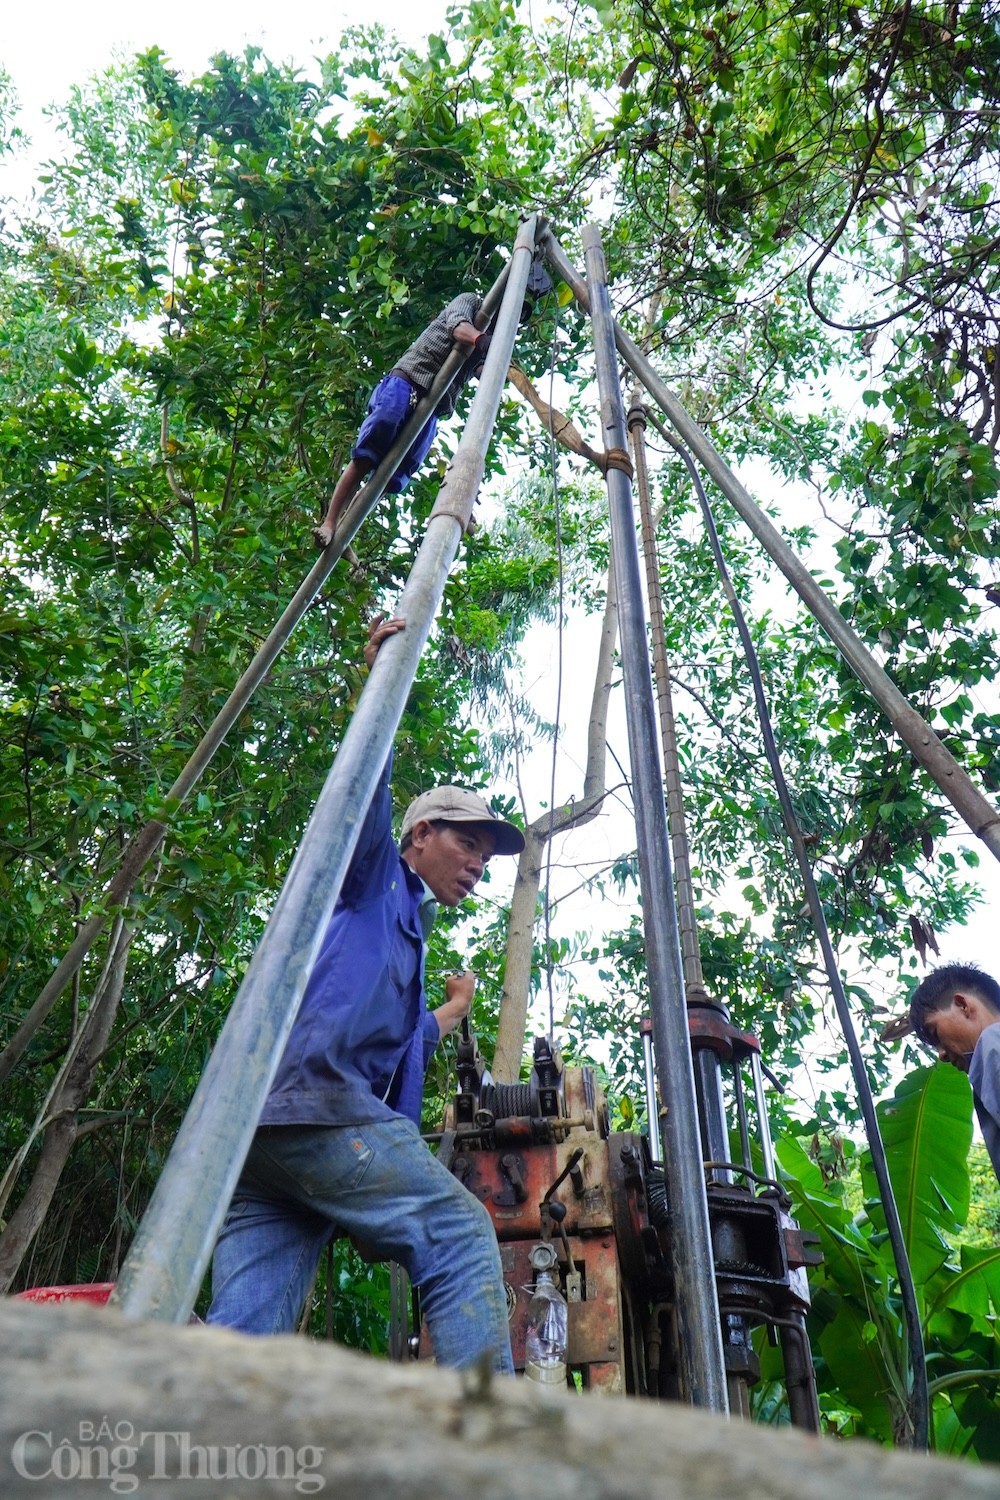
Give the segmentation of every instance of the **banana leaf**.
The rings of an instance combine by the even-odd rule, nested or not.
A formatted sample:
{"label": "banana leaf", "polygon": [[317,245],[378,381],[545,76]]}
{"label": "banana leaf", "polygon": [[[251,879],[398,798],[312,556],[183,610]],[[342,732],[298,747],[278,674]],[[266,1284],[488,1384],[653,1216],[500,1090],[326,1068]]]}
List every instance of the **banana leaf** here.
{"label": "banana leaf", "polygon": [[[972,1097],[967,1078],[950,1066],[940,1065],[912,1072],[900,1082],[893,1097],[877,1106],[890,1175],[914,1279],[919,1289],[926,1284],[951,1253],[946,1236],[958,1233],[968,1217],[970,1191],[967,1158],[972,1138]],[[885,1233],[885,1217],[868,1155],[862,1166],[867,1211],[878,1234]]]}

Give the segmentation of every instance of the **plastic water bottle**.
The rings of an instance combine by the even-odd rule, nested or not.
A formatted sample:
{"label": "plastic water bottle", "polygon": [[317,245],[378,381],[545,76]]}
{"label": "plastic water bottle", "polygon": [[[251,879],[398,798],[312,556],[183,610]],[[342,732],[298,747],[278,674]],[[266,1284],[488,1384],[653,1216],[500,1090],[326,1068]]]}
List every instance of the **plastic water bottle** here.
{"label": "plastic water bottle", "polygon": [[567,1368],[568,1308],[565,1299],[555,1284],[549,1270],[541,1270],[538,1274],[534,1292],[529,1305],[526,1336],[526,1377],[545,1385],[565,1387]]}

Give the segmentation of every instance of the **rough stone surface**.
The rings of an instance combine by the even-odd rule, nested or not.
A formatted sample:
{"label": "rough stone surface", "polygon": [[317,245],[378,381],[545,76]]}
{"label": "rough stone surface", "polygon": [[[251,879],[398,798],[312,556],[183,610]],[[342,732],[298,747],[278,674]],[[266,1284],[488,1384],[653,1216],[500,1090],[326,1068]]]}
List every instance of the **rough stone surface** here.
{"label": "rough stone surface", "polygon": [[143,1500],[223,1500],[322,1493],[343,1500],[623,1500],[939,1500],[1000,1500],[1000,1469],[896,1453],[859,1441],[837,1442],[737,1423],[679,1406],[585,1395],[545,1395],[519,1381],[474,1379],[426,1366],[396,1366],[299,1338],[251,1339],[215,1329],[128,1323],[113,1311],[73,1305],[38,1306],[0,1300],[0,1493],[5,1499],[139,1494]]}

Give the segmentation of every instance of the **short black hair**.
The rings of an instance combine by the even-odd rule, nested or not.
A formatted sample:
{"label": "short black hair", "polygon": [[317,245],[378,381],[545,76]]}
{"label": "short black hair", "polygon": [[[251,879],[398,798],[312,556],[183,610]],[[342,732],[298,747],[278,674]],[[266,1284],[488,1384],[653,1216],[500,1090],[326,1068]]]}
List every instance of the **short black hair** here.
{"label": "short black hair", "polygon": [[927,1045],[934,1045],[932,1038],[927,1034],[924,1023],[928,1015],[948,1008],[955,993],[964,989],[973,991],[1000,1017],[1000,984],[988,974],[975,965],[954,963],[941,966],[926,976],[911,996],[909,1007],[911,1028],[921,1042]]}

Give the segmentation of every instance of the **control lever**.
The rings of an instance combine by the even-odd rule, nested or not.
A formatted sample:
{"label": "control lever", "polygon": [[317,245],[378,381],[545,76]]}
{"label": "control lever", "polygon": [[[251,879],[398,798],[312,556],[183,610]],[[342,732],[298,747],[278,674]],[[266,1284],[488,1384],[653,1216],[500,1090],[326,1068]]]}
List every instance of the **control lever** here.
{"label": "control lever", "polygon": [[500,1167],[510,1183],[514,1193],[515,1198],[518,1203],[523,1203],[528,1198],[528,1190],[522,1175],[518,1158],[510,1152],[502,1156],[500,1160]]}
{"label": "control lever", "polygon": [[569,1175],[570,1175],[576,1196],[582,1196],[584,1190],[583,1175],[579,1165],[585,1155],[585,1148],[579,1147],[573,1151],[561,1172],[547,1190],[542,1201],[547,1203],[556,1190]]}

